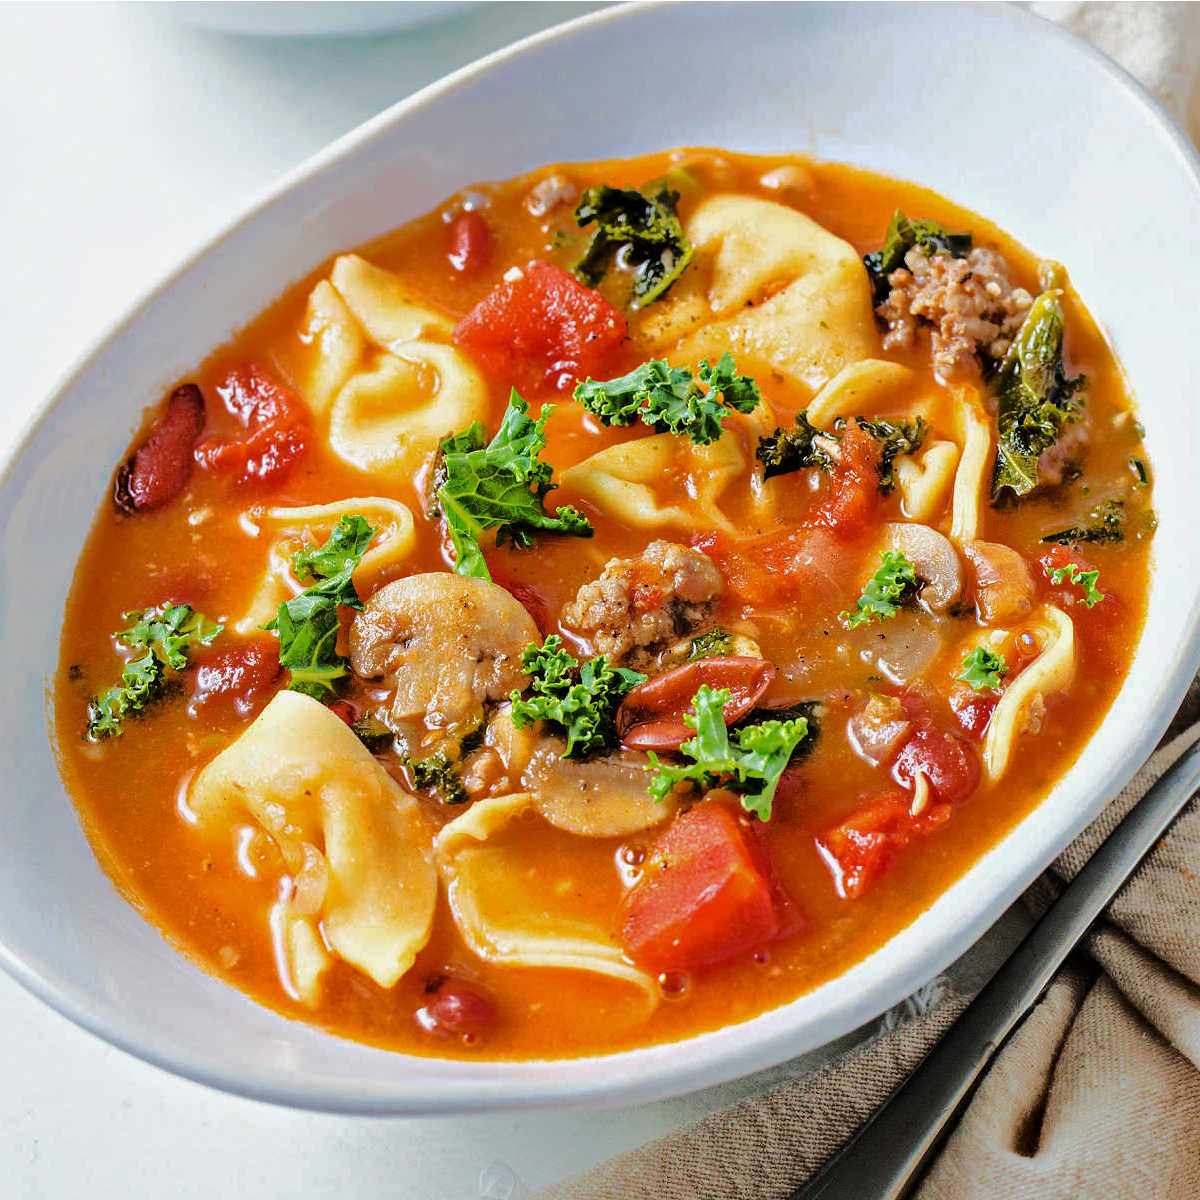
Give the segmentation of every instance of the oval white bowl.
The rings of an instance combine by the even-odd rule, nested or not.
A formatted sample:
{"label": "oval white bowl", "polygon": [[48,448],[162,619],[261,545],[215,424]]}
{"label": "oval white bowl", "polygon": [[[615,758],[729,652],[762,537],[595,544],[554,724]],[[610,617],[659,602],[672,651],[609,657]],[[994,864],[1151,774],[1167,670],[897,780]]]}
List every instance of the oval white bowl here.
{"label": "oval white bowl", "polygon": [[[1195,153],[1138,86],[1081,42],[1011,6],[705,5],[632,6],[586,17],[493,56],[400,103],[306,164],[166,280],[72,372],[17,448],[0,481],[0,541],[7,570],[0,598],[0,653],[8,671],[4,703],[6,797],[0,817],[6,867],[0,874],[0,962],[16,978],[70,1019],[152,1063],[235,1093],[316,1109],[366,1113],[409,1113],[646,1100],[716,1083],[783,1060],[846,1033],[901,999],[962,953],[1134,772],[1167,722],[1197,664],[1200,542],[1200,352],[1192,267],[1200,258],[1200,174]],[[41,709],[77,551],[143,407],[322,258],[393,228],[473,180],[503,178],[555,160],[628,156],[680,143],[762,151],[797,149],[915,179],[992,218],[1031,247],[1065,262],[1090,309],[1105,322],[1137,390],[1156,476],[1158,560],[1146,630],[1130,676],[1098,734],[1049,798],[904,932],[835,981],[751,1021],[672,1045],[579,1060],[501,1064],[438,1061],[398,1055],[334,1038],[268,1011],[188,962],[119,896],[94,859],[57,775]],[[667,47],[671,69],[654,70],[644,47]],[[915,46],[932,53],[933,68],[913,62]]]}

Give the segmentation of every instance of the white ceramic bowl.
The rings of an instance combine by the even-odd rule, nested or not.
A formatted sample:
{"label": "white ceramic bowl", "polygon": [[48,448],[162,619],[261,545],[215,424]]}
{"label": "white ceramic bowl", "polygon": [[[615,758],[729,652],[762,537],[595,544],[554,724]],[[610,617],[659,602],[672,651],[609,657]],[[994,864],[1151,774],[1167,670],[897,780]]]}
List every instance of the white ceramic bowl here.
{"label": "white ceramic bowl", "polygon": [[[47,405],[0,480],[0,535],[5,569],[0,601],[0,660],[7,664],[3,722],[5,799],[0,814],[0,961],[16,978],[72,1020],[149,1061],[230,1091],[305,1107],[352,1112],[404,1113],[645,1100],[708,1085],[775,1063],[845,1033],[900,1000],[966,949],[1137,768],[1166,723],[1197,663],[1200,542],[1200,352],[1193,267],[1200,259],[1200,175],[1195,154],[1138,86],[1085,45],[1011,6],[704,5],[612,9],[541,35],[450,77],[376,118],[305,165],[165,281],[82,362]],[[903,933],[838,979],[778,1010],[688,1042],[576,1061],[481,1064],[409,1058],[336,1039],[271,1013],[187,962],[117,894],[94,860],[58,778],[39,702],[56,659],[60,617],[79,546],[142,408],[296,279],[329,255],[391,229],[472,180],[506,177],[555,160],[631,155],[681,143],[758,151],[799,149],[916,179],[992,218],[1031,247],[1065,261],[1090,309],[1107,324],[1139,397],[1157,481],[1157,568],[1146,631],[1129,679],[1095,739],[1052,795]]]}

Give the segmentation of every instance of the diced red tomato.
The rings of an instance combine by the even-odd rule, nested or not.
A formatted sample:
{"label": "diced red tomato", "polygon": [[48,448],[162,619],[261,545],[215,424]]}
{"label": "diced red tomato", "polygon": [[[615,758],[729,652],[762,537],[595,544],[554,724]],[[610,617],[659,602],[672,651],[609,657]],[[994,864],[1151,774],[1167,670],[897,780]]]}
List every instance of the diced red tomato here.
{"label": "diced red tomato", "polygon": [[962,691],[954,691],[950,697],[950,704],[961,727],[971,738],[979,739],[986,730],[998,702],[998,696],[983,694],[973,694]]}
{"label": "diced red tomato", "polygon": [[719,656],[687,663],[667,671],[631,690],[616,713],[616,728],[625,747],[663,751],[676,749],[696,732],[683,721],[700,686],[707,685],[714,690],[729,689],[730,698],[723,707],[725,722],[731,724],[747,715],[764,695],[776,675],[775,666],[763,659],[738,656]]}
{"label": "diced red tomato", "polygon": [[898,852],[915,838],[942,824],[950,815],[950,805],[936,803],[914,818],[910,810],[911,797],[899,792],[890,792],[873,799],[848,818],[817,839],[818,848],[832,872],[837,893],[845,899],[857,899],[890,864]]}
{"label": "diced red tomato", "polygon": [[916,729],[901,747],[893,764],[892,774],[897,783],[907,787],[914,786],[916,772],[921,772],[926,777],[934,800],[953,805],[960,803],[972,794],[979,784],[980,766],[977,754],[966,742],[950,733],[930,726]]}
{"label": "diced red tomato", "polygon": [[195,384],[188,383],[176,388],[168,399],[165,412],[154,425],[145,441],[118,470],[114,482],[113,499],[117,507],[127,513],[142,512],[159,508],[173,500],[187,485],[193,466],[193,449],[204,425],[205,411],[202,393]]}
{"label": "diced red tomato", "polygon": [[448,225],[448,259],[454,270],[463,274],[480,270],[491,258],[493,243],[490,228],[485,218],[478,211],[465,211],[458,214]]}
{"label": "diced red tomato", "polygon": [[231,371],[216,389],[228,411],[245,430],[245,436],[231,439],[208,437],[196,447],[195,457],[203,468],[234,474],[240,484],[257,483],[274,487],[281,484],[296,460],[305,452],[310,436],[308,413],[303,401],[287,386],[260,366],[252,363]]}
{"label": "diced red tomato", "polygon": [[735,543],[723,532],[710,532],[694,537],[691,544],[712,557],[722,575],[729,594],[750,605],[766,605],[801,596],[818,603],[832,602],[837,598],[839,564],[845,552],[831,533],[823,529],[795,528],[780,534]]}
{"label": "diced red tomato", "polygon": [[632,606],[635,612],[640,613],[650,612],[659,607],[665,594],[662,588],[649,586],[641,584],[636,584],[633,589],[632,600]]}
{"label": "diced red tomato", "polygon": [[604,374],[602,369],[627,335],[625,318],[598,292],[584,286],[557,266],[534,259],[511,278],[506,278],[458,323],[453,339],[476,357],[484,367],[529,396],[564,390],[586,375]]}
{"label": "diced red tomato", "polygon": [[283,673],[278,654],[278,643],[273,639],[262,639],[206,652],[197,661],[194,677],[190,712],[223,711],[246,715],[259,706],[268,696]]}
{"label": "diced red tomato", "polygon": [[709,799],[677,817],[648,854],[644,876],[627,895],[623,907],[622,943],[633,961],[653,972],[684,970],[724,960],[768,941],[780,931],[780,918],[767,874],[759,860],[761,849],[748,835],[730,807]]}
{"label": "diced red tomato", "polygon": [[858,536],[871,524],[881,503],[879,480],[880,449],[876,438],[852,421],[847,426],[841,442],[841,458],[830,474],[830,491],[809,513],[805,523],[828,528],[840,537],[851,538]]}

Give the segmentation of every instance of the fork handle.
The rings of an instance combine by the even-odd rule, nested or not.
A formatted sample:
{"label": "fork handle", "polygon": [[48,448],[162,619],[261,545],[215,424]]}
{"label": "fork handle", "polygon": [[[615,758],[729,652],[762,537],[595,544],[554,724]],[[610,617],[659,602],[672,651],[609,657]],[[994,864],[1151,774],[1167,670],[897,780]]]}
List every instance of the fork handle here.
{"label": "fork handle", "polygon": [[861,1130],[809,1183],[791,1194],[789,1200],[898,1200],[907,1195],[997,1052],[1047,988],[1059,968],[1200,787],[1200,744],[1198,740],[1162,775],[1099,848],[908,1079]]}

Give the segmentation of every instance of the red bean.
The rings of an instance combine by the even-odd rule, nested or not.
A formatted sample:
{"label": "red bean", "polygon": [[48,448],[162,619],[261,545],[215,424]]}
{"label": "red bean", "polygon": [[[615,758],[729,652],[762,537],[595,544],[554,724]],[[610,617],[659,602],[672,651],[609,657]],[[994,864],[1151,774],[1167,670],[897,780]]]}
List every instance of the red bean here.
{"label": "red bean", "polygon": [[330,711],[349,726],[353,726],[358,717],[358,708],[350,702],[345,700],[334,700],[327,705]]}
{"label": "red bean", "polygon": [[732,724],[751,711],[769,687],[776,673],[773,665],[762,659],[739,656],[719,656],[688,663],[668,671],[633,689],[625,698],[616,715],[617,731],[624,746],[638,749],[675,750],[696,732],[683,721],[699,686],[706,684],[715,690],[726,688],[731,694],[723,709],[726,724]]}
{"label": "red bean", "polygon": [[464,211],[456,216],[448,227],[448,258],[453,268],[460,273],[472,272],[486,265],[492,254],[492,235],[486,219],[477,211]]}
{"label": "red bean", "polygon": [[278,653],[278,644],[273,640],[260,640],[214,650],[198,661],[195,673],[190,711],[195,714],[201,711],[232,710],[244,716],[258,705],[282,674]]}
{"label": "red bean", "polygon": [[165,412],[154,425],[145,441],[118,470],[114,481],[113,500],[118,509],[128,513],[143,512],[159,508],[173,500],[187,485],[193,466],[193,449],[205,422],[204,399],[196,384],[187,383],[175,389],[168,399]]}
{"label": "red bean", "polygon": [[441,984],[429,998],[427,1003],[415,1012],[416,1022],[427,1032],[470,1039],[477,1038],[492,1028],[498,1019],[494,1006],[477,991],[458,981],[450,980]]}

